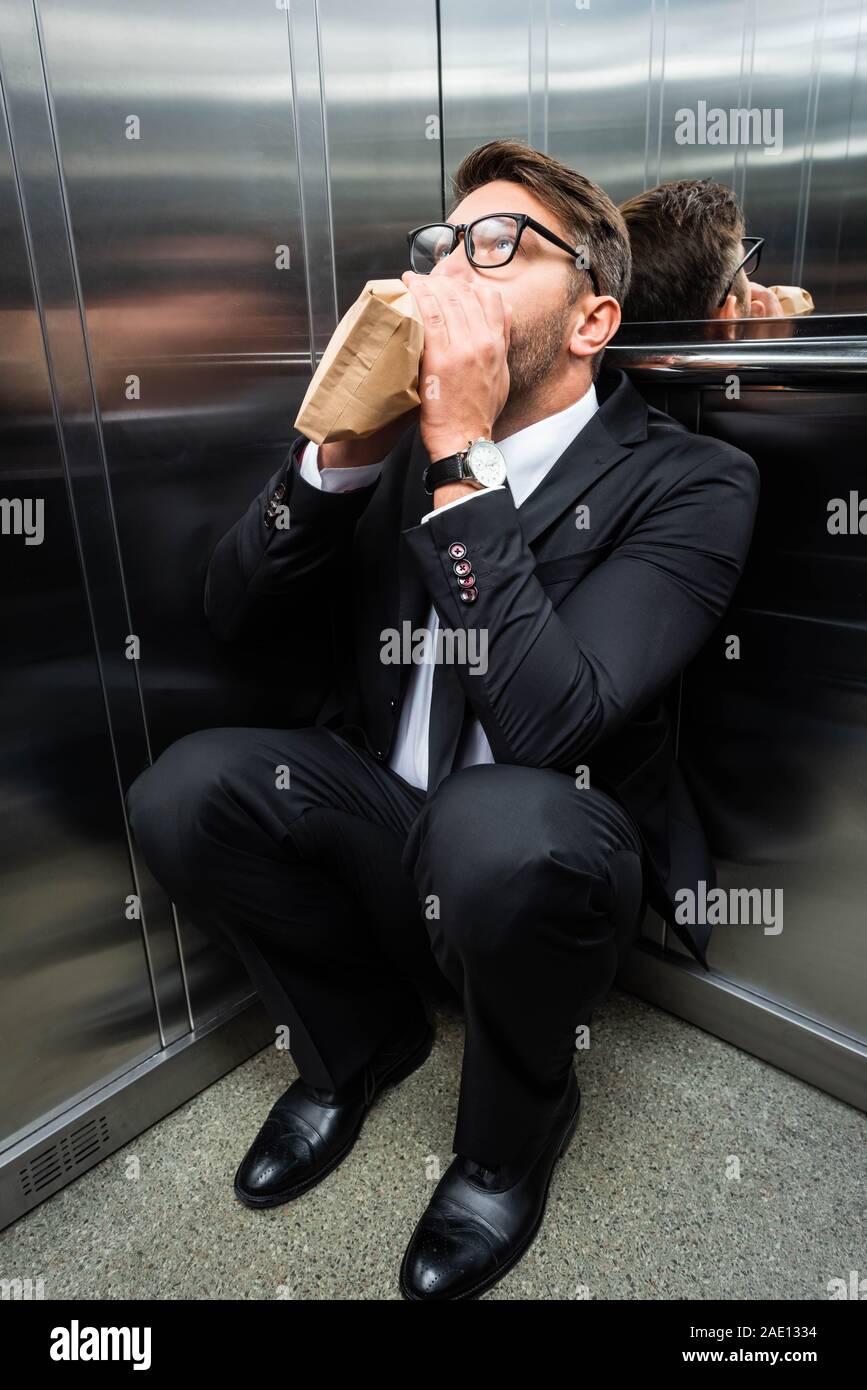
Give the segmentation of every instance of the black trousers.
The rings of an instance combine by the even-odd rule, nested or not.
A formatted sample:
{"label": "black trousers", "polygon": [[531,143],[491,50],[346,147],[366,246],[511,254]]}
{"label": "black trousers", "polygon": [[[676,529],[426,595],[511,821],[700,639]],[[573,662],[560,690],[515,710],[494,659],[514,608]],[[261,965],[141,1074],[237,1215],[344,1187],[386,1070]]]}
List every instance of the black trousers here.
{"label": "black trousers", "polygon": [[184,913],[212,939],[240,955],[275,1025],[288,1027],[288,1048],[301,1076],[314,1086],[332,1090],[353,1077],[401,1021],[419,1012],[419,996],[447,981],[465,1015],[465,1043],[453,1150],[488,1164],[509,1163],[537,1152],[566,1093],[576,1045],[575,1030],[611,988],[620,951],[638,930],[644,894],[640,838],[628,812],[600,789],[577,789],[571,777],[555,770],[486,763],[452,772],[429,798],[353,742],[351,733],[319,727],[288,729],[210,728],[179,739],[136,779],[126,797],[133,834],[154,875]]}

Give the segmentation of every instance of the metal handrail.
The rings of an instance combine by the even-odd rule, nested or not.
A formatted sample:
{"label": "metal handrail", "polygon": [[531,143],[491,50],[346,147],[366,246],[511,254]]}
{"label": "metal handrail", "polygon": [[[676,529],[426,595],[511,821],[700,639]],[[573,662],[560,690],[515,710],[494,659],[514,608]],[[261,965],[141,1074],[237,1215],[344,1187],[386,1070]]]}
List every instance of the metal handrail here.
{"label": "metal handrail", "polygon": [[814,378],[863,379],[867,374],[867,314],[853,314],[783,319],[624,324],[606,351],[606,364],[623,368],[644,379],[691,381],[708,381],[732,372],[751,381],[801,385]]}

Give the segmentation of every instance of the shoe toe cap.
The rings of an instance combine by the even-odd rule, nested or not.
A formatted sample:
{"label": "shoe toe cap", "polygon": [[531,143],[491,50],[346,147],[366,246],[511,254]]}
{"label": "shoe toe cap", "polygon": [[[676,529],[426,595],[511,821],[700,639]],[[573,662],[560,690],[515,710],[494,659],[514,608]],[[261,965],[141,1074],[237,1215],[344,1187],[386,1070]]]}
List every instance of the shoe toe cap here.
{"label": "shoe toe cap", "polygon": [[496,1268],[497,1260],[489,1235],[469,1218],[442,1210],[429,1210],[421,1220],[407,1249],[402,1272],[403,1282],[411,1297],[418,1299],[447,1299],[460,1297]]}
{"label": "shoe toe cap", "polygon": [[255,1198],[270,1197],[301,1181],[313,1172],[315,1165],[315,1156],[310,1141],[299,1133],[285,1133],[280,1139],[265,1146],[254,1145],[243,1160],[236,1175],[235,1186],[244,1193]]}

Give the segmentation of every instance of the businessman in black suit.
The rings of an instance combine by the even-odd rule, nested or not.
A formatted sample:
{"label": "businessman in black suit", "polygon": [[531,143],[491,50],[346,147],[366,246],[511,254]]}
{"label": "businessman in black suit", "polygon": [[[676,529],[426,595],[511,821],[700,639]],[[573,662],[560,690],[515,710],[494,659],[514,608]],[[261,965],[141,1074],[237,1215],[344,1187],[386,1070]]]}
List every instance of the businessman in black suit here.
{"label": "businessman in black suit", "polygon": [[[414,230],[407,283],[420,305],[425,331],[418,411],[369,440],[317,447],[297,435],[287,459],[212,554],[204,603],[214,630],[228,642],[254,631],[299,644],[311,609],[330,624],[340,676],[312,728],[204,730],[175,742],[133,785],[127,797],[133,832],[154,873],[194,922],[241,955],[275,1022],[286,1026],[299,1076],[272,1109],[235,1176],[238,1199],[259,1208],[294,1199],[322,1180],[349,1152],[375,1095],[418,1067],[432,1046],[426,987],[445,982],[462,1002],[466,1031],[453,1154],[405,1250],[399,1288],[409,1300],[475,1298],[522,1258],[542,1220],[553,1167],[576,1126],[580,1096],[573,1068],[576,1029],[605,996],[648,900],[671,921],[674,893],[715,879],[707,844],[674,757],[665,693],[718,626],[746,559],[757,501],[758,471],[749,456],[718,440],[694,435],[645,403],[621,372],[599,372],[602,351],[618,326],[631,266],[622,216],[602,191],[571,169],[517,142],[496,141],[468,154],[453,178],[458,201],[449,222]],[[704,968],[709,928],[671,925]],[[438,658],[420,662],[400,640],[405,632],[430,640]]]}

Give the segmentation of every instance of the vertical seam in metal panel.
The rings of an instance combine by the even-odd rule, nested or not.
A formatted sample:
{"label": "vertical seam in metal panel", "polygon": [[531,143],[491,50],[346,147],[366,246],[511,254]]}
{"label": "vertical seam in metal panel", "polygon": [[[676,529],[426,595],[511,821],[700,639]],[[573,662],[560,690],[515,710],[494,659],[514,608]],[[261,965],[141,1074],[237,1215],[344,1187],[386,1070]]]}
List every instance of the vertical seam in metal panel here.
{"label": "vertical seam in metal panel", "polygon": [[[851,156],[854,114],[858,85],[858,75],[860,68],[861,54],[867,18],[867,0],[861,0],[858,25],[858,32],[853,61],[852,80],[847,127],[844,168]],[[841,271],[840,262],[840,254],[846,204],[846,200],[842,198],[838,202],[836,236],[832,265],[832,279],[829,287],[830,293],[829,313],[837,312],[837,297]]]}
{"label": "vertical seam in metal panel", "polygon": [[193,1014],[188,976],[186,966],[185,955],[181,939],[181,933],[176,904],[171,900],[170,905],[175,935],[178,946],[178,954],[191,1031],[195,1032],[196,1024]]}
{"label": "vertical seam in metal panel", "polygon": [[533,93],[533,20],[534,0],[529,0],[528,11],[527,46],[527,142],[531,144],[533,127],[532,115]]}
{"label": "vertical seam in metal panel", "polygon": [[[101,428],[101,421],[93,378],[93,360],[90,351],[90,339],[83,309],[83,293],[75,257],[75,240],[72,234],[72,221],[69,212],[69,202],[62,161],[60,155],[60,141],[57,134],[57,119],[51,94],[47,72],[42,24],[39,13],[38,0],[32,0],[33,16],[39,53],[39,62],[42,78],[49,132],[56,168],[61,211],[63,218],[75,295],[76,307],[82,334],[82,344],[85,355],[93,414],[93,421],[104,484],[106,491],[111,528],[113,538],[124,612],[129,625],[129,631],[133,631],[132,615],[129,611],[129,605],[118,534],[111,486],[106,457],[106,445]],[[64,469],[67,480],[69,507],[81,564],[83,587],[93,633],[93,647],[100,679],[100,686],[108,729],[108,737],[114,762],[115,775],[121,795],[121,805],[124,812],[124,827],[128,849],[133,882],[142,912],[142,940],[153,999],[161,1045],[165,1046],[165,1033],[156,982],[156,972],[150,952],[150,943],[147,939],[147,926],[142,896],[132,845],[132,840],[125,814],[124,791],[118,759],[110,708],[106,691],[106,683],[100,653],[99,638],[93,612],[93,607],[85,564],[85,556],[75,511],[75,502],[69,470],[69,461],[63,445],[63,434],[57,409],[57,386],[51,359],[43,313],[40,308],[40,325],[44,334],[43,345],[51,389],[51,405],[56,413],[56,422],[61,442],[61,455],[64,461]],[[147,735],[147,720],[139,676],[138,665],[133,672],[139,699],[139,707],[145,739],[145,746],[149,762],[154,762],[151,754],[149,733]],[[35,276],[36,265],[31,253],[31,274],[33,274],[33,291],[39,300],[38,280]],[[186,1008],[191,1031],[193,1026],[192,1012],[190,1010],[189,994],[186,994]],[[178,948],[178,956],[181,956],[181,944],[175,934],[175,943]],[[11,148],[11,124],[10,126],[10,150]],[[29,239],[29,227],[25,229]]]}
{"label": "vertical seam in metal panel", "polygon": [[527,71],[527,142],[538,149],[544,142],[544,129],[540,134],[539,125],[544,123],[539,116],[539,85],[536,75],[536,67],[538,60],[539,38],[539,29],[537,21],[541,0],[529,0],[528,8],[527,49],[528,66]]}
{"label": "vertical seam in metal panel", "polygon": [[657,165],[655,183],[660,184],[662,176],[661,154],[665,91],[667,27],[669,0],[664,0],[664,9],[659,92],[658,134],[657,143]]}
{"label": "vertical seam in metal panel", "polygon": [[292,35],[290,6],[286,4],[287,39],[292,110],[292,132],[295,149],[303,261],[305,278],[311,375],[316,371],[316,348],[309,260],[309,253],[304,206],[304,182],[303,167],[300,144],[298,136],[298,104]]}
{"label": "vertical seam in metal panel", "polygon": [[324,66],[322,56],[321,32],[318,0],[314,0],[316,51],[320,102],[328,231],[334,311],[334,323],[336,328],[339,315],[336,269],[335,237],[332,198],[331,193],[331,178],[326,107],[324,92]]}
{"label": "vertical seam in metal panel", "polygon": [[[69,249],[73,283],[85,357],[94,423],[107,498],[125,615],[132,634],[134,628],[126,583],[99,405],[95,384],[95,377],[89,331],[84,310],[84,297],[80,278],[67,189],[57,130],[57,121],[45,61],[45,46],[37,0],[33,0],[33,6],[52,148],[58,175],[61,208]],[[134,674],[140,709],[148,759],[153,761],[138,665],[134,664]]]}
{"label": "vertical seam in metal panel", "polygon": [[441,38],[441,11],[440,0],[436,0],[435,9],[435,15],[437,50],[437,72],[440,168],[442,219],[446,221],[446,185],[444,143],[445,138],[444,129],[442,49]]}
{"label": "vertical seam in metal panel", "polygon": [[[757,33],[757,9],[756,0],[749,0],[750,38],[749,60],[747,89],[745,105],[748,109],[752,109],[752,96],[755,74],[755,56]],[[749,149],[744,145],[741,166],[741,188],[735,190],[743,209],[746,207]]]}
{"label": "vertical seam in metal panel", "polygon": [[[752,86],[755,48],[755,0],[744,0],[740,70],[738,80],[738,108],[749,108]],[[747,146],[734,144],[733,187],[737,198],[743,208],[745,194]],[[744,101],[744,83],[746,77],[748,89],[746,101]]]}
{"label": "vertical seam in metal panel", "polygon": [[549,62],[550,0],[546,0],[546,18],[544,42],[544,98],[543,102],[544,118],[543,136],[544,142],[542,149],[545,154],[549,153]]}
{"label": "vertical seam in metal panel", "polygon": [[804,156],[801,172],[801,181],[792,270],[792,284],[802,284],[809,209],[809,201],[814,157],[821,77],[822,52],[824,44],[827,9],[827,0],[823,0],[816,22],[816,32],[814,39],[804,145]]}
{"label": "vertical seam in metal panel", "polygon": [[644,178],[643,188],[647,189],[651,186],[649,177],[650,157],[651,106],[653,83],[654,43],[655,35],[656,0],[650,0],[650,26],[648,58],[645,135]]}

